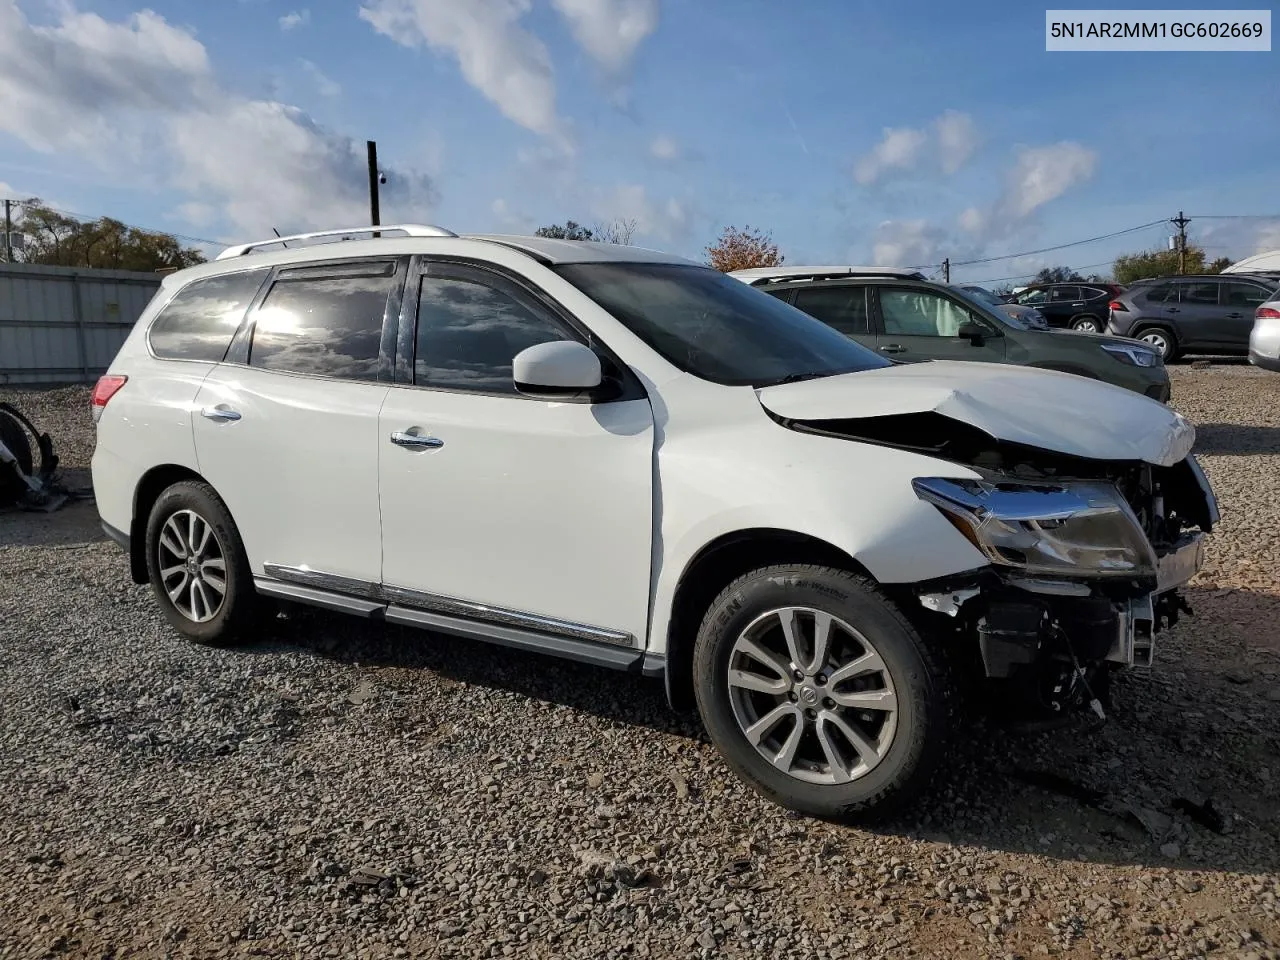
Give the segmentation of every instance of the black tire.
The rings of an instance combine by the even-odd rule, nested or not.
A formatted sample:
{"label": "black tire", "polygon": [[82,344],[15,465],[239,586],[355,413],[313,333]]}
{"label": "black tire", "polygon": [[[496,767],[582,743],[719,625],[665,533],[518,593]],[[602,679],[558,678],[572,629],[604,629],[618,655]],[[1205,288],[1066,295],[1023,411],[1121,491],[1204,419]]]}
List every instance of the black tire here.
{"label": "black tire", "polygon": [[[736,579],[711,603],[699,631],[694,648],[694,685],[699,712],[710,737],[734,772],[765,797],[793,811],[826,819],[870,821],[900,814],[929,786],[954,726],[956,697],[947,667],[901,612],[869,578],[836,569],[813,565],[783,565],[760,569]],[[747,626],[778,607],[807,606],[836,617],[861,633],[882,659],[897,694],[896,727],[881,761],[857,778],[843,783],[813,784],[776,768],[751,745],[736,717],[728,677],[734,643]]]}
{"label": "black tire", "polygon": [[1088,314],[1079,316],[1073,318],[1070,322],[1071,329],[1082,332],[1102,333],[1106,324],[1094,316]]}
{"label": "black tire", "polygon": [[[1173,362],[1179,354],[1179,347],[1176,335],[1169,329],[1157,326],[1148,326],[1137,331],[1133,336],[1158,350],[1161,354],[1163,361],[1167,364]],[[1163,343],[1158,344],[1150,340],[1146,340],[1147,337],[1160,338]]]}
{"label": "black tire", "polygon": [[[260,604],[241,537],[225,505],[210,485],[199,481],[181,481],[164,490],[154,504],[147,522],[145,545],[148,576],[157,600],[166,618],[177,633],[196,643],[213,646],[231,646],[249,641]],[[209,619],[198,623],[180,610],[163,584],[160,569],[161,533],[169,519],[183,512],[193,513],[211,527],[225,566],[225,592],[217,609]]]}

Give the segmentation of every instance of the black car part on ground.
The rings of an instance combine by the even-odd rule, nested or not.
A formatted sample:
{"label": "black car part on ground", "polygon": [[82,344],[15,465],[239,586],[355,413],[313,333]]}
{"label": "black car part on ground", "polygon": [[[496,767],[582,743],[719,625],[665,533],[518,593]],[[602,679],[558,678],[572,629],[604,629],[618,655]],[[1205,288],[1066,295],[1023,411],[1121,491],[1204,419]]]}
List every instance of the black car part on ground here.
{"label": "black car part on ground", "polygon": [[[58,508],[66,499],[65,493],[56,489],[54,479],[59,460],[53,450],[52,440],[47,433],[41,433],[25,415],[8,403],[0,403],[0,507],[18,505],[31,509],[48,510]],[[33,445],[39,456],[38,469],[33,454]]]}

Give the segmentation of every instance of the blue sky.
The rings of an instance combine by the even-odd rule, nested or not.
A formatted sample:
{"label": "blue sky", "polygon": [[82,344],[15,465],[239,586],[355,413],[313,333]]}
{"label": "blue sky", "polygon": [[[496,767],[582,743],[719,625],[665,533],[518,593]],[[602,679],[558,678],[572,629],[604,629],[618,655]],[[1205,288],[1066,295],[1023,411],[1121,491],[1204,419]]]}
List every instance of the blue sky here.
{"label": "blue sky", "polygon": [[[1196,218],[1190,232],[1216,255],[1239,256],[1280,245],[1280,220],[1207,220],[1207,214],[1280,214],[1280,68],[1276,53],[1045,53],[1043,8],[1020,3],[883,4],[830,0],[281,0],[158,0],[146,7],[123,0],[0,0],[0,195],[42,197],[63,209],[220,241],[365,222],[364,139],[375,138],[389,181],[383,196],[383,220],[430,220],[457,230],[519,232],[570,218],[588,224],[634,218],[640,242],[697,257],[726,223],[767,228],[792,262],[893,262],[912,265],[997,256],[1105,234],[1185,212]],[[1091,268],[1125,250],[1163,244],[1170,228],[1157,225],[1127,236],[1053,253],[957,269],[958,279],[996,280],[1055,263]]]}

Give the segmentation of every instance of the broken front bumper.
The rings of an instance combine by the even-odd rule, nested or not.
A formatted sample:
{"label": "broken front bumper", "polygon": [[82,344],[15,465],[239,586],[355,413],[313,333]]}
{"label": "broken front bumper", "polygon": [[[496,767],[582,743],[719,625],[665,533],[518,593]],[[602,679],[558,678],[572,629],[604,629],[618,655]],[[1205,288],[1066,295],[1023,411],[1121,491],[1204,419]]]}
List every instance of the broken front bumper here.
{"label": "broken front bumper", "polygon": [[1131,599],[1120,606],[1115,642],[1106,657],[1107,661],[1134,666],[1151,666],[1154,660],[1155,636],[1162,599],[1193,578],[1203,565],[1204,549],[1204,534],[1196,532],[1187,535],[1171,550],[1158,559],[1157,586],[1155,592],[1139,598]]}

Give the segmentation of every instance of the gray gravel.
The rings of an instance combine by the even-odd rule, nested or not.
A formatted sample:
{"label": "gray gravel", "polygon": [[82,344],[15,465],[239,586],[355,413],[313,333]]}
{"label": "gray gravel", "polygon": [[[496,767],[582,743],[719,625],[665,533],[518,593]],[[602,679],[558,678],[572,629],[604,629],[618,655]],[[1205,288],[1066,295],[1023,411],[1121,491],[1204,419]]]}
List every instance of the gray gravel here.
{"label": "gray gravel", "polygon": [[[1222,499],[1225,519],[1189,598],[1198,615],[1160,637],[1157,668],[1118,683],[1116,712],[1104,727],[1020,737],[977,727],[932,806],[877,833],[792,817],[757,798],[728,775],[693,718],[670,715],[658,684],[535,656],[306,611],[273,622],[260,644],[234,652],[191,648],[167,631],[146,590],[130,583],[122,554],[99,534],[92,504],[74,504],[54,515],[0,515],[0,957],[472,957],[771,956],[800,957],[1280,957],[1280,719],[1280,379],[1240,365],[1174,368],[1175,404],[1200,425],[1204,463]],[[93,437],[84,389],[20,395],[17,401],[54,436],[68,468],[86,467]],[[1192,816],[1182,801],[1210,801],[1225,821],[1220,834]],[[1029,770],[1100,792],[1079,800],[1066,785],[1027,779]]]}

